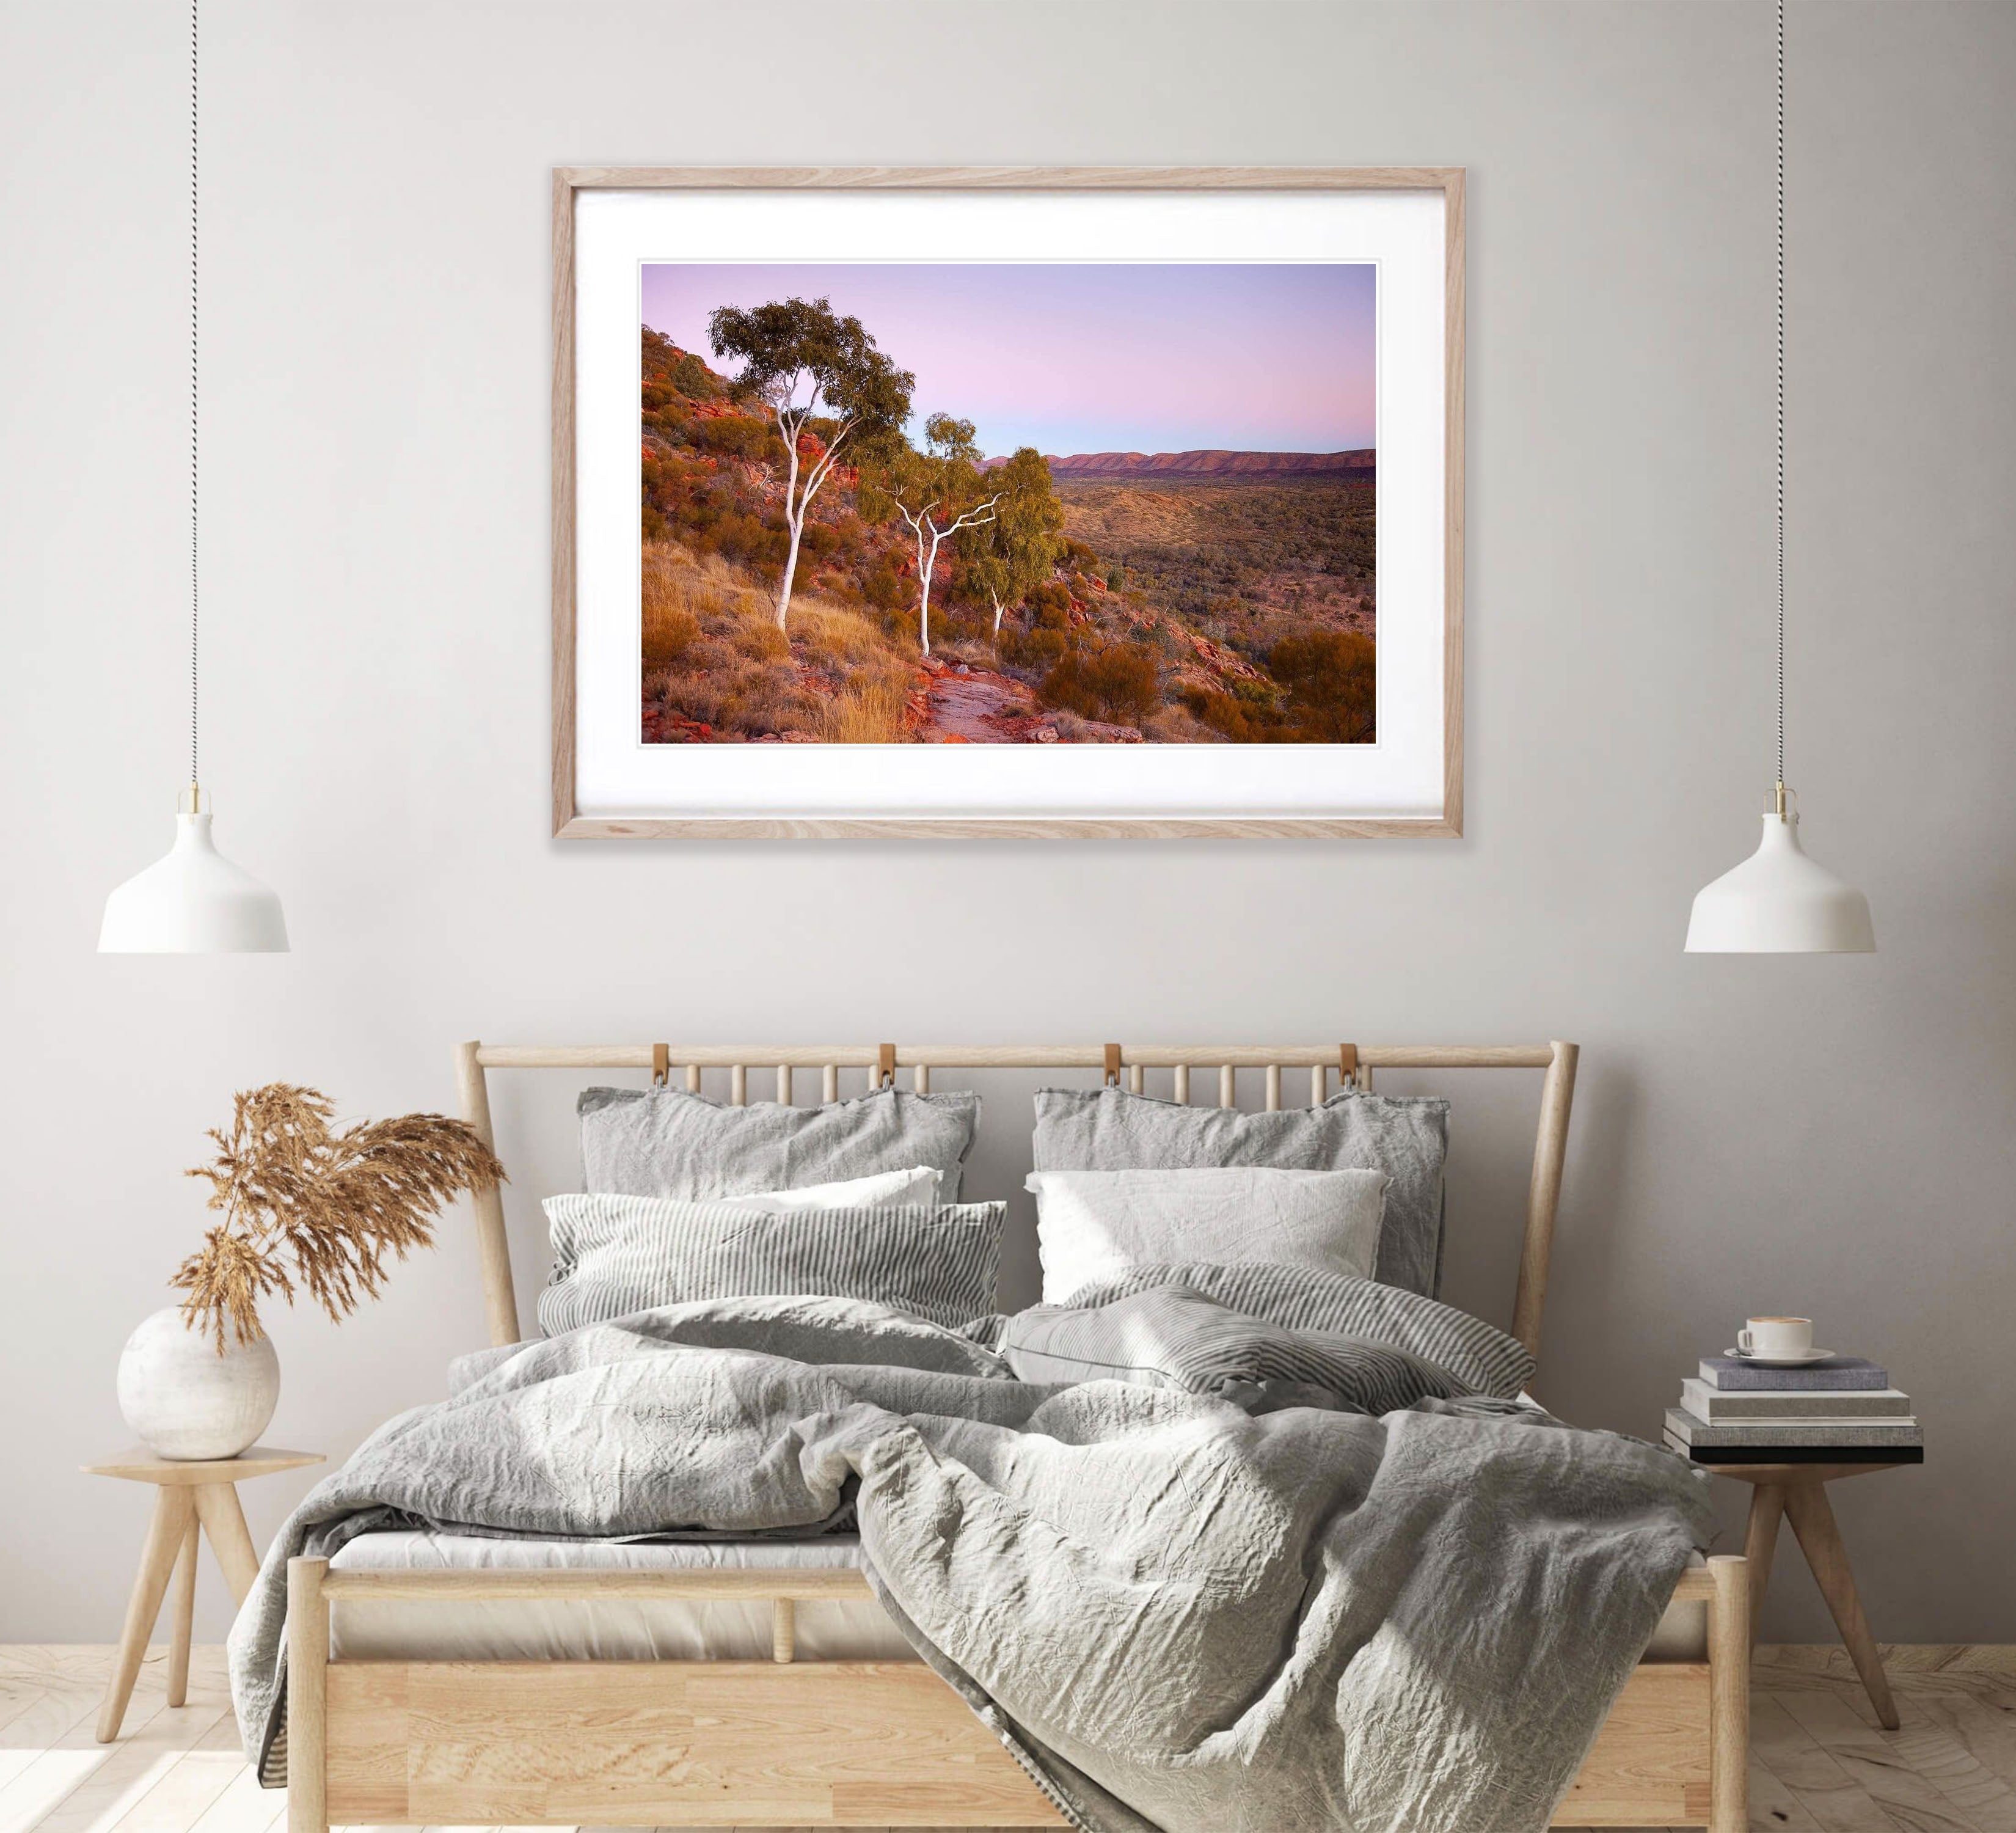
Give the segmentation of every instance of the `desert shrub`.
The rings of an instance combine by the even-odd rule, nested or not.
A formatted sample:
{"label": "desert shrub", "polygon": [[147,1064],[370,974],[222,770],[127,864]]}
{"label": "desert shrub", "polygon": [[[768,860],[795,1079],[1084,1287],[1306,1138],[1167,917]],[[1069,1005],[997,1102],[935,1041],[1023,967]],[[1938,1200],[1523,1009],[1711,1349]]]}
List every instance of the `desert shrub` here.
{"label": "desert shrub", "polygon": [[1357,633],[1316,630],[1287,637],[1275,644],[1268,658],[1269,672],[1289,690],[1289,716],[1309,742],[1367,743],[1373,737],[1376,712],[1376,648],[1373,639]]}
{"label": "desert shrub", "polygon": [[1160,703],[1156,664],[1151,655],[1131,644],[1111,643],[1096,650],[1077,649],[1064,654],[1043,679],[1040,692],[1046,701],[1091,718],[1123,724],[1136,724]]}
{"label": "desert shrub", "polygon": [[1124,567],[1117,564],[1108,567],[1104,575],[1105,582],[1110,591],[1119,592],[1125,584],[1125,573]]}
{"label": "desert shrub", "polygon": [[1031,592],[1027,600],[1031,623],[1038,628],[1061,630],[1069,627],[1070,594],[1064,586],[1053,582],[1046,582]]}
{"label": "desert shrub", "polygon": [[766,564],[779,570],[788,549],[788,534],[779,521],[776,526],[744,511],[732,510],[719,514],[700,534],[699,539],[705,549],[718,553],[725,560],[755,570]]}
{"label": "desert shrub", "polygon": [[966,657],[970,663],[981,660],[992,644],[992,624],[991,608],[983,613],[970,606],[934,605],[931,614],[933,650],[963,647],[978,652]]}
{"label": "desert shrub", "polygon": [[666,400],[654,409],[649,405],[647,392],[647,405],[641,422],[645,430],[670,442],[683,442],[691,416],[686,403],[666,391]]}
{"label": "desert shrub", "polygon": [[1232,684],[1233,690],[1188,686],[1177,696],[1182,704],[1196,718],[1233,743],[1256,743],[1291,740],[1300,735],[1285,726],[1273,694],[1258,684],[1239,680]]}
{"label": "desert shrub", "polygon": [[752,416],[731,414],[694,420],[686,429],[688,439],[696,448],[712,456],[751,459],[762,456],[771,441],[770,430],[765,422]]}
{"label": "desert shrub", "polygon": [[682,394],[692,400],[712,400],[720,392],[718,381],[704,362],[693,353],[683,353],[671,370],[671,385]]}
{"label": "desert shrub", "polygon": [[1025,632],[1005,625],[999,639],[999,652],[1004,663],[1022,668],[1047,670],[1057,664],[1071,647],[1067,636],[1060,630],[1041,628]]}
{"label": "desert shrub", "polygon": [[860,587],[862,596],[870,604],[882,610],[893,610],[905,601],[908,588],[885,557],[861,577]]}

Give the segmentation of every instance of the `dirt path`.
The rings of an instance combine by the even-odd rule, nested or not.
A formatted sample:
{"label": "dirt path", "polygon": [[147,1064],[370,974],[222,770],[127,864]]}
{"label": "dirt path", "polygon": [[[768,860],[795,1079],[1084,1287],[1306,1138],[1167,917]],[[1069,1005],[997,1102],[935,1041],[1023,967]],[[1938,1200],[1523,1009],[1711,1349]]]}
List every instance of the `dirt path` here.
{"label": "dirt path", "polygon": [[1048,733],[1047,742],[1056,742],[1055,729],[1041,722],[1034,697],[1025,686],[1006,676],[981,669],[963,675],[952,671],[933,673],[927,691],[926,718],[918,733],[923,742],[989,744],[1046,742],[1038,733]]}
{"label": "dirt path", "polygon": [[948,667],[934,659],[926,660],[918,674],[919,687],[911,700],[913,727],[920,742],[941,744],[1054,744],[1063,742],[1141,744],[1143,734],[1133,727],[1078,718],[1071,720],[1071,740],[1065,741],[1057,724],[1060,715],[1046,710],[1028,686],[992,670]]}

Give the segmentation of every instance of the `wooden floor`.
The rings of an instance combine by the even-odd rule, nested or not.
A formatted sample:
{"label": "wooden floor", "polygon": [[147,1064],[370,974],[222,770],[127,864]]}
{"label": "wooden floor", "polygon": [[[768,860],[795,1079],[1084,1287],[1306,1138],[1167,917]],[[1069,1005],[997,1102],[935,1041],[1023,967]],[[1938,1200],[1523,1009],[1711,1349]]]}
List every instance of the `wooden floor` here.
{"label": "wooden floor", "polygon": [[[1838,1649],[1790,1648],[1762,1650],[1755,1675],[1751,1824],[1769,1833],[2016,1833],[2016,1648],[1886,1648],[1885,1651],[1903,1722],[1898,1733],[1882,1732]],[[285,1793],[258,1789],[239,1752],[219,1648],[196,1650],[184,1708],[165,1706],[165,1650],[149,1651],[118,1742],[97,1745],[94,1723],[111,1655],[106,1647],[0,1647],[0,1833],[265,1833],[284,1824]]]}

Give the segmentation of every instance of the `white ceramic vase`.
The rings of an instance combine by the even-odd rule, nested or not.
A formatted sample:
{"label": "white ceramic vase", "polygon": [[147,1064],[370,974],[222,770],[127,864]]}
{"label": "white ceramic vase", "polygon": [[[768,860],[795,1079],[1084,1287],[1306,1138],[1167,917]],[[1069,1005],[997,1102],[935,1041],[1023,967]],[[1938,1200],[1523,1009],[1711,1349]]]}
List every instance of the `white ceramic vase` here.
{"label": "white ceramic vase", "polygon": [[179,1307],[169,1307],[149,1316],[131,1335],[122,1352],[118,1370],[117,1397],[125,1421],[149,1448],[165,1459],[196,1460],[232,1457],[251,1446],[269,1423],[278,1403],[280,1376],[276,1353],[268,1337],[243,1345],[227,1330],[225,1351],[220,1356],[214,1338],[189,1330]]}

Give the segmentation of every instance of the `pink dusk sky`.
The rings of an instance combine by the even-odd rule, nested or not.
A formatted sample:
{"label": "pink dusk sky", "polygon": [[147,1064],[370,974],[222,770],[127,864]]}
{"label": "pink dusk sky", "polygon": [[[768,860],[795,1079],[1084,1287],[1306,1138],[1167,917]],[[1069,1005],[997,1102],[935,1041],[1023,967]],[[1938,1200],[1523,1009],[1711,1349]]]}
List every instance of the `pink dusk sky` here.
{"label": "pink dusk sky", "polygon": [[747,308],[790,297],[828,298],[837,312],[857,316],[884,352],[915,376],[913,434],[927,416],[942,410],[974,421],[983,451],[997,456],[1028,445],[1052,456],[1107,451],[1172,452],[1204,448],[1327,452],[1375,445],[1375,269],[1370,264],[645,264],[641,270],[643,322],[715,363],[705,332],[709,312],[723,304]]}

